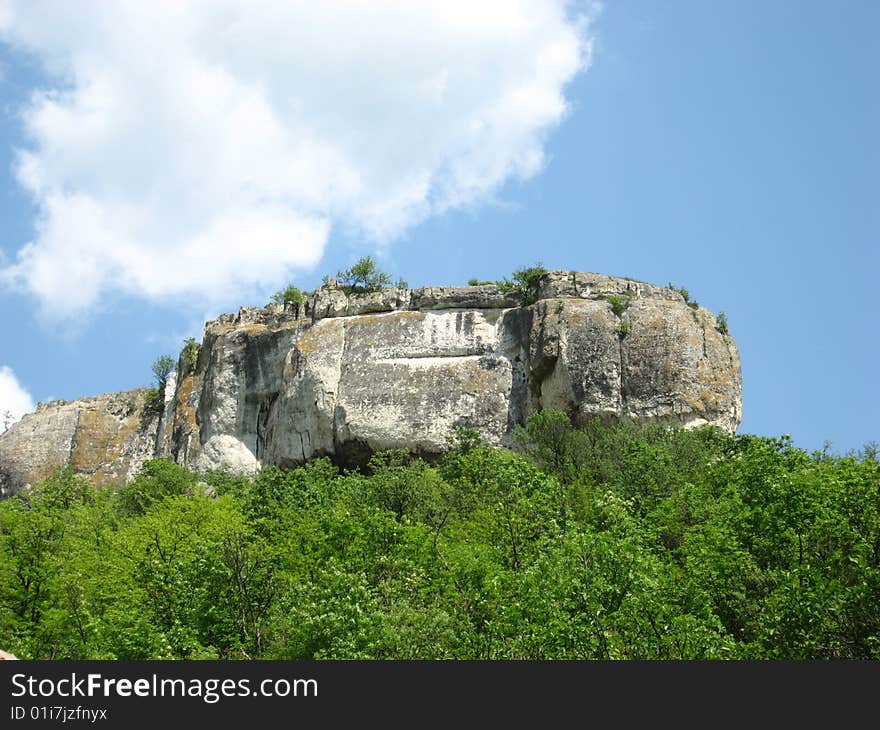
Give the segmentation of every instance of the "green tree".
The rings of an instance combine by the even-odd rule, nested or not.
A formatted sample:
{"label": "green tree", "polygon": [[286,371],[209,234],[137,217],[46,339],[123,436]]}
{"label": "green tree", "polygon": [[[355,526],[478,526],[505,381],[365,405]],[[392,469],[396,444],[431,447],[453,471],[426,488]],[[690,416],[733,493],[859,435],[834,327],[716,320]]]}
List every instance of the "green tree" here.
{"label": "green tree", "polygon": [[88,483],[69,468],[60,468],[51,474],[44,482],[0,504],[0,641],[18,656],[24,658],[61,658],[70,654],[65,634],[71,629],[55,620],[61,589],[72,588],[71,584],[58,581],[65,561],[67,535],[82,513],[93,505],[93,491]]}
{"label": "green tree", "polygon": [[241,656],[243,629],[249,619],[241,613],[238,578],[230,568],[224,548],[231,536],[243,528],[241,517],[232,500],[226,496],[216,500],[198,495],[189,497],[168,497],[125,525],[114,537],[114,547],[127,571],[126,598],[150,618],[150,622],[172,658],[200,658]]}
{"label": "green tree", "polygon": [[63,516],[37,499],[31,505],[19,495],[0,504],[0,620],[0,634],[7,648],[21,658],[43,658],[51,655],[51,634],[47,630],[45,618],[52,604],[51,584],[56,568],[55,556],[64,534]]}
{"label": "green tree", "polygon": [[575,481],[576,475],[576,461],[577,457],[576,432],[572,426],[568,415],[560,411],[547,409],[533,413],[529,418],[525,427],[520,427],[515,434],[516,441],[525,452],[531,455],[538,465],[567,482]]}
{"label": "green tree", "polygon": [[542,263],[538,261],[536,264],[518,269],[513,272],[512,278],[516,285],[518,292],[522,298],[524,305],[533,304],[536,298],[536,291],[540,280],[547,272]]}
{"label": "green tree", "polygon": [[160,393],[164,391],[169,376],[175,370],[176,364],[174,359],[169,355],[162,355],[155,360],[151,368],[153,374],[155,379],[156,388]]}
{"label": "green tree", "polygon": [[392,280],[390,274],[379,270],[375,261],[371,256],[361,257],[350,269],[340,270],[337,274],[337,279],[347,293],[366,293],[378,291],[385,287],[391,286]]}
{"label": "green tree", "polygon": [[118,490],[117,497],[118,509],[123,516],[143,515],[151,505],[166,497],[193,494],[198,480],[196,476],[183,467],[167,459],[153,459],[145,461],[135,479]]}
{"label": "green tree", "polygon": [[411,460],[409,453],[403,449],[376,453],[367,464],[371,474],[365,485],[364,498],[376,507],[392,512],[398,520],[406,520],[434,526],[442,521],[451,495],[449,489],[436,470],[420,460]]}

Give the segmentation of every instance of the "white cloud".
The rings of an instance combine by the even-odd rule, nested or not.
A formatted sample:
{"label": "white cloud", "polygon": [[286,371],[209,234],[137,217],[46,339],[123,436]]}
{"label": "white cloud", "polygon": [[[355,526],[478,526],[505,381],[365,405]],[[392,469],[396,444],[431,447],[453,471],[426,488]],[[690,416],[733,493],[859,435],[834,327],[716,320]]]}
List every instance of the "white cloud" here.
{"label": "white cloud", "polygon": [[1,273],[4,280],[38,295],[49,314],[73,314],[91,307],[105,292],[115,290],[155,299],[185,294],[210,302],[251,287],[278,284],[293,270],[315,266],[334,225],[350,227],[375,243],[387,243],[426,217],[489,198],[506,180],[533,177],[544,165],[544,138],[568,111],[563,87],[588,63],[590,47],[586,20],[572,17],[564,0],[321,1],[255,0],[68,2],[0,0],[0,40],[42,58],[54,81],[54,88],[36,91],[22,117],[31,143],[18,155],[17,178],[40,204],[36,236]]}
{"label": "white cloud", "polygon": [[14,373],[8,366],[0,366],[0,432],[4,431],[11,423],[20,419],[22,415],[35,411],[35,404],[30,394],[21,386]]}

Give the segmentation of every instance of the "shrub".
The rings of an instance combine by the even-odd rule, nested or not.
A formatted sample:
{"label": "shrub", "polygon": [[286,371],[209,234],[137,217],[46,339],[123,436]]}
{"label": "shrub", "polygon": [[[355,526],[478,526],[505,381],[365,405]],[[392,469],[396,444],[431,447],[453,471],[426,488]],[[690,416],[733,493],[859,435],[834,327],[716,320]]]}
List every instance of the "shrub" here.
{"label": "shrub", "polygon": [[304,299],[302,291],[297,287],[292,284],[272,295],[272,301],[278,304],[289,304],[298,306],[302,303]]}
{"label": "shrub", "polygon": [[145,411],[160,411],[163,405],[163,399],[162,392],[157,388],[151,388],[146,393],[144,397],[144,407]]}
{"label": "shrub", "polygon": [[458,425],[453,432],[446,437],[447,449],[448,447],[447,456],[454,456],[468,453],[471,450],[483,446],[484,442],[480,433],[475,429]]}
{"label": "shrub", "polygon": [[717,316],[717,325],[720,332],[724,334],[729,334],[729,330],[727,317],[725,311],[720,311]]}
{"label": "shrub", "polygon": [[608,295],[606,298],[609,303],[614,314],[620,318],[629,305],[632,297],[626,296]]}
{"label": "shrub", "polygon": [[494,282],[484,281],[473,279],[468,280],[469,285],[485,285],[494,283],[502,293],[514,293],[519,295],[522,306],[527,306],[536,302],[536,288],[541,277],[547,272],[540,261],[532,266],[520,268],[513,272],[512,278],[505,277]]}
{"label": "shrub", "polygon": [[678,287],[670,282],[668,288],[680,294],[688,306],[695,310],[698,309],[699,305],[697,301],[691,298],[689,290],[684,287]]}
{"label": "shrub", "polygon": [[536,291],[539,280],[547,271],[539,261],[532,266],[519,268],[511,274],[511,278],[503,277],[499,280],[493,281],[472,278],[468,280],[468,286],[478,286],[495,285],[501,293],[507,294],[512,293],[518,294],[521,301],[521,306],[527,306],[536,302]]}
{"label": "shrub", "polygon": [[622,338],[626,336],[629,332],[630,326],[629,322],[625,321],[621,321],[618,325],[617,330],[618,335]]}
{"label": "shrub", "polygon": [[679,287],[671,282],[668,284],[668,288],[680,294],[686,303],[690,303],[690,294],[688,289],[684,287]]}
{"label": "shrub", "polygon": [[196,368],[197,363],[200,350],[200,345],[193,337],[189,337],[184,340],[184,346],[181,352],[181,357],[186,373],[193,372]]}
{"label": "shrub", "polygon": [[541,262],[538,262],[532,266],[521,268],[513,272],[512,276],[516,290],[520,295],[524,307],[534,303],[536,299],[536,292],[537,286],[540,280],[547,272]]}

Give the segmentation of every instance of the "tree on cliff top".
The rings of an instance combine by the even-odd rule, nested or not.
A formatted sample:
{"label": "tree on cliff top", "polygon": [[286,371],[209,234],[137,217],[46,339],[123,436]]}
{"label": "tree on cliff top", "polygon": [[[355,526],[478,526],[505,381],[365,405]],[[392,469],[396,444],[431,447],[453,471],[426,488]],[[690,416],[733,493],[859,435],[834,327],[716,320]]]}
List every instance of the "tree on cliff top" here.
{"label": "tree on cliff top", "polygon": [[298,306],[302,304],[304,300],[303,292],[297,287],[292,284],[272,295],[272,301],[278,304],[290,304],[296,306]]}
{"label": "tree on cliff top", "polygon": [[[392,286],[391,276],[387,273],[379,270],[374,259],[370,256],[360,258],[350,269],[340,270],[337,274],[337,279],[346,293],[366,293],[378,291],[385,287]],[[407,286],[404,281],[399,279],[397,286]]]}

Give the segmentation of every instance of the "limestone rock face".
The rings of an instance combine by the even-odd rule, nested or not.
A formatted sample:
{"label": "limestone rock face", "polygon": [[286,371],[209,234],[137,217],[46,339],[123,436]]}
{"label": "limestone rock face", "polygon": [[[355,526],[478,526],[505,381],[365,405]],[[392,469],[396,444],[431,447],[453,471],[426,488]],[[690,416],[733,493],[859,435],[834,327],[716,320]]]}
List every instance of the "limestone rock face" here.
{"label": "limestone rock face", "polygon": [[0,496],[7,496],[26,484],[39,482],[59,466],[70,465],[76,472],[89,476],[97,484],[120,484],[131,478],[146,459],[154,457],[160,414],[144,407],[146,388],[71,401],[56,401],[39,405],[36,412],[25,416],[0,437]]}
{"label": "limestone rock face", "polygon": [[325,454],[344,464],[361,463],[377,450],[402,447],[425,456],[440,453],[457,425],[477,429],[489,443],[507,444],[514,428],[540,407],[564,410],[575,420],[656,419],[693,426],[713,424],[732,433],[741,421],[741,381],[738,349],[709,311],[689,306],[677,292],[645,283],[588,273],[555,271],[547,273],[536,286],[531,306],[520,306],[518,296],[493,286],[392,288],[365,295],[349,295],[331,282],[308,296],[302,304],[246,308],[208,323],[196,366],[181,361],[176,382],[170,382],[163,414],[146,419],[140,409],[124,410],[132,394],[119,394],[43,407],[0,436],[0,472],[6,467],[19,482],[39,479],[56,465],[67,463],[105,483],[124,482],[147,456],[167,456],[198,471],[220,467],[250,474],[267,465],[291,466]]}

